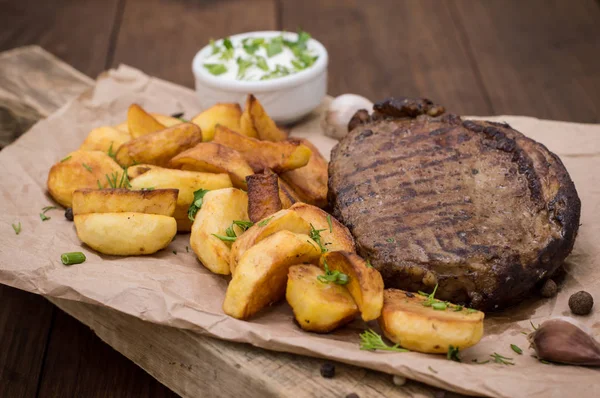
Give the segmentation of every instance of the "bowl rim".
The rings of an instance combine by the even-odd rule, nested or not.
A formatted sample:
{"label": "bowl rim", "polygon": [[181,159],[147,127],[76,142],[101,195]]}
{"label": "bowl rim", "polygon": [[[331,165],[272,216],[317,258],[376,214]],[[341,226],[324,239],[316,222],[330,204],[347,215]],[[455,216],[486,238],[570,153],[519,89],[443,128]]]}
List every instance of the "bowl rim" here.
{"label": "bowl rim", "polygon": [[[220,78],[209,73],[206,69],[201,66],[211,48],[209,43],[194,55],[192,63],[192,70],[197,81],[199,81],[208,86],[226,91],[241,92],[266,92],[279,90],[300,85],[315,78],[326,70],[328,65],[328,53],[325,47],[318,41],[312,37],[309,41],[311,46],[314,47],[319,56],[316,62],[309,68],[288,76],[262,81],[247,81],[231,80]],[[229,37],[234,39],[259,36],[268,38],[280,35],[290,39],[297,38],[298,34],[294,32],[284,31],[252,31],[234,35]]]}

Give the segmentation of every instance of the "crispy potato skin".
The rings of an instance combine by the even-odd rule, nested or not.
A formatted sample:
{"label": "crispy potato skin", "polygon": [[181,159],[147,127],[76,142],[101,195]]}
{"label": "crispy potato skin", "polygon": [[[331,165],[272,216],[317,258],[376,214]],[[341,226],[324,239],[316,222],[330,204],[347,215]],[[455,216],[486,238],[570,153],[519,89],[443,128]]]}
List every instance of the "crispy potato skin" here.
{"label": "crispy potato skin", "polygon": [[87,137],[79,149],[89,151],[99,151],[108,153],[109,149],[114,153],[115,153],[121,145],[129,141],[131,137],[128,132],[124,132],[113,127],[100,127],[92,130]]}
{"label": "crispy potato skin", "polygon": [[236,103],[219,103],[205,110],[194,117],[191,122],[197,125],[201,128],[204,142],[213,140],[216,125],[221,125],[236,131],[240,131],[240,118],[242,114],[241,107]]}
{"label": "crispy potato skin", "polygon": [[309,140],[297,140],[309,148],[312,153],[309,161],[306,166],[282,173],[281,178],[292,187],[299,197],[301,201],[322,208],[327,207],[328,177],[328,163],[315,146]]}
{"label": "crispy potato skin", "polygon": [[477,311],[469,314],[465,309],[459,312],[449,309],[442,311],[435,310],[431,307],[422,306],[427,297],[395,289],[386,289],[384,293],[384,303],[381,317],[379,319],[379,324],[386,337],[410,350],[427,353],[447,353],[450,345],[457,347],[462,350],[472,346],[479,342],[483,334],[483,325],[484,313]]}
{"label": "crispy potato skin", "polygon": [[384,285],[383,280],[380,274],[375,268],[367,266],[366,261],[354,253],[338,251],[323,253],[321,260],[322,265],[326,261],[331,271],[337,270],[349,276],[349,282],[346,286],[357,305],[361,313],[361,317],[366,322],[376,319],[380,317],[383,305],[383,299]]}
{"label": "crispy potato skin", "polygon": [[166,127],[155,119],[153,116],[146,112],[143,108],[136,104],[133,104],[128,108],[127,121],[128,130],[132,138],[137,138],[147,134],[156,132],[165,129]]}
{"label": "crispy potato skin", "polygon": [[282,210],[272,215],[269,219],[259,220],[251,227],[235,240],[231,248],[230,269],[232,274],[234,273],[238,262],[242,255],[251,247],[262,240],[280,231],[285,230],[296,233],[309,235],[310,231],[310,225],[295,212],[288,210]]}
{"label": "crispy potato skin", "polygon": [[325,246],[329,251],[340,251],[355,252],[355,243],[353,238],[348,229],[332,216],[330,216],[332,227],[331,232],[327,218],[328,214],[324,211],[315,206],[304,203],[296,203],[289,208],[297,213],[303,218],[317,229],[321,230],[320,235]]}
{"label": "crispy potato skin", "polygon": [[239,129],[240,134],[253,138],[259,138],[258,132],[254,126],[250,112],[251,103],[250,95],[246,97],[246,101],[244,110],[240,118],[240,131]]}
{"label": "crispy potato skin", "polygon": [[74,222],[79,239],[93,249],[103,254],[114,255],[145,255],[152,254],[168,246],[175,235],[177,227],[175,219],[169,216],[131,212],[121,213],[98,213],[82,214],[74,216]]}
{"label": "crispy potato skin", "polygon": [[228,173],[234,187],[246,190],[247,188],[246,177],[253,174],[253,170],[238,152],[227,147],[214,143],[211,142],[198,144],[194,147],[183,152],[171,159],[167,167],[178,169],[216,173]]}
{"label": "crispy potato skin", "polygon": [[[225,242],[213,235],[214,234],[225,236],[225,232],[234,220],[248,221],[247,208],[248,201],[246,192],[233,188],[224,188],[206,193],[201,209],[197,213],[191,229],[190,246],[200,261],[206,268],[215,273],[226,275],[230,274],[230,242]],[[236,228],[236,233],[241,232]]]}
{"label": "crispy potato skin", "polygon": [[310,332],[327,333],[353,320],[359,312],[356,304],[345,286],[332,283],[322,283],[316,278],[324,273],[319,267],[304,264],[291,266],[288,272],[288,279],[286,293],[286,299],[292,308],[296,320],[302,329]]}
{"label": "crispy potato skin", "polygon": [[262,309],[270,304],[278,301],[284,297],[286,288],[286,282],[289,266],[300,263],[315,263],[321,254],[315,242],[310,239],[308,235],[298,234],[288,231],[280,231],[261,241],[246,251],[239,261],[236,271],[227,289],[223,305],[223,309],[226,314],[238,319],[248,319]]}
{"label": "crispy potato skin", "polygon": [[279,192],[279,196],[282,204],[282,208],[285,209],[290,208],[294,203],[301,202],[302,200],[292,187],[288,184],[282,179],[278,177]]}
{"label": "crispy potato skin", "polygon": [[93,213],[110,213],[133,212],[162,215],[169,216],[173,216],[175,210],[178,193],[178,189],[158,189],[150,191],[137,191],[125,189],[106,189],[100,190],[85,189],[81,190],[76,190],[73,194],[72,206],[74,215]]}
{"label": "crispy potato skin", "polygon": [[[122,168],[110,157],[106,153],[98,151],[85,151],[79,150],[68,154],[64,161],[60,161],[53,165],[49,172],[47,182],[47,187],[50,194],[57,202],[66,207],[72,207],[72,195],[75,190],[89,188],[93,189],[98,187],[98,180],[103,187],[109,186],[105,176],[118,173],[120,177],[123,172]],[[83,165],[90,166],[91,172]]]}
{"label": "crispy potato skin", "polygon": [[274,141],[282,141],[288,138],[286,133],[278,128],[275,123],[268,115],[260,102],[250,93],[247,98],[246,106],[248,110],[250,120],[258,136],[257,138],[261,140]]}
{"label": "crispy potato skin", "polygon": [[267,168],[272,169],[274,172],[279,173],[295,169],[306,165],[310,159],[311,151],[307,146],[295,141],[282,141],[278,142],[262,141],[240,134],[223,126],[216,126],[215,131],[214,142],[231,148],[239,152],[255,172],[260,172]]}
{"label": "crispy potato skin", "polygon": [[282,209],[282,203],[279,194],[278,176],[275,174],[254,174],[246,177],[248,189],[248,201],[249,199],[248,209],[249,217],[252,222],[257,222]]}
{"label": "crispy potato skin", "polygon": [[179,124],[184,123],[183,120],[170,116],[157,113],[150,113],[150,114],[154,119],[167,128],[172,127]]}
{"label": "crispy potato skin", "polygon": [[202,141],[202,135],[199,127],[191,123],[182,123],[172,127],[155,132],[146,134],[132,140],[122,145],[115,156],[118,163],[125,167],[141,163],[162,166],[166,166],[170,159],[182,152],[193,147]]}
{"label": "crispy potato skin", "polygon": [[176,170],[163,168],[154,166],[144,173],[138,175],[129,182],[133,189],[151,188],[160,189],[173,188],[178,190],[177,202],[173,216],[177,221],[179,232],[189,232],[192,224],[188,218],[187,212],[193,200],[194,192],[200,189],[213,190],[224,188],[232,187],[231,180],[227,174],[218,174],[190,171]]}

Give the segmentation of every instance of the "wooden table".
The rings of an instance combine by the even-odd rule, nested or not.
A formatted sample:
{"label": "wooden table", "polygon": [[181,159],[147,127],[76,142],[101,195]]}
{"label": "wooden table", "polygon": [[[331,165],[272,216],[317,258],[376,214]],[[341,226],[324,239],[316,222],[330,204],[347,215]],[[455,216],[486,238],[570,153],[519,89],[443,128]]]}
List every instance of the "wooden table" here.
{"label": "wooden table", "polygon": [[[27,0],[0,0],[0,50],[37,43],[91,77],[122,62],[140,68],[149,74],[192,87],[191,56],[211,37],[216,38],[243,31],[302,27],[324,43],[330,52],[330,93],[356,92],[377,100],[389,95],[425,95],[461,114],[517,114],[580,122],[600,123],[600,26],[600,2],[592,0],[565,1],[443,1],[379,0],[375,2],[320,0],[231,0],[225,1],[93,0],[42,2]],[[364,396],[428,396],[444,394],[414,382],[400,388],[392,385],[390,376],[340,364],[334,380],[322,380],[317,369],[323,361],[256,349],[246,345],[221,342],[184,331],[148,324],[116,312],[65,301],[53,301],[58,307],[90,326],[97,335],[179,394],[187,396],[344,396],[352,391]],[[100,340],[91,330],[41,297],[0,286],[0,397],[62,396],[174,396],[172,392]],[[90,79],[62,65],[37,47],[30,47],[0,56],[0,146],[92,84]]]}

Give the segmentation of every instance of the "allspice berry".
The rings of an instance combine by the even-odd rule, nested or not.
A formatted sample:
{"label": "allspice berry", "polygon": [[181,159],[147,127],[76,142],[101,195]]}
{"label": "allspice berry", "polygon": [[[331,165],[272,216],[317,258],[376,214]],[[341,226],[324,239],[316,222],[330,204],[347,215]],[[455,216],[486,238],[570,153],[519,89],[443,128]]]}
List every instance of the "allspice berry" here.
{"label": "allspice berry", "polygon": [[543,298],[550,298],[555,297],[558,291],[558,287],[556,283],[551,279],[547,279],[549,280],[546,280],[540,292]]}
{"label": "allspice berry", "polygon": [[593,305],[593,298],[590,293],[584,291],[580,291],[571,295],[568,303],[572,313],[578,315],[587,315],[591,312]]}

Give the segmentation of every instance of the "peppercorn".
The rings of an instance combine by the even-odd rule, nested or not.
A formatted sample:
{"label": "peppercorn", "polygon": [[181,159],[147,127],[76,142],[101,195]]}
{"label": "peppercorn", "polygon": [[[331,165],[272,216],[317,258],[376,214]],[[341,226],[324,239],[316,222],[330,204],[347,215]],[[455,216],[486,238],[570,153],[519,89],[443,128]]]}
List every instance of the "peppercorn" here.
{"label": "peppercorn", "polygon": [[335,375],[335,365],[331,363],[327,362],[322,365],[320,369],[321,376],[325,378],[333,378]]}
{"label": "peppercorn", "polygon": [[354,393],[351,393],[347,395],[346,398],[360,398],[358,394]]}
{"label": "peppercorn", "polygon": [[73,218],[73,213],[72,208],[67,208],[65,212],[65,218],[69,221],[73,221],[74,217]]}
{"label": "peppercorn", "polygon": [[549,280],[546,280],[540,292],[543,298],[550,298],[555,296],[557,293],[558,289],[557,284],[551,279],[547,279]]}
{"label": "peppercorn", "polygon": [[590,293],[584,291],[580,291],[570,296],[568,303],[572,313],[579,315],[587,315],[591,312],[593,305],[593,298]]}

